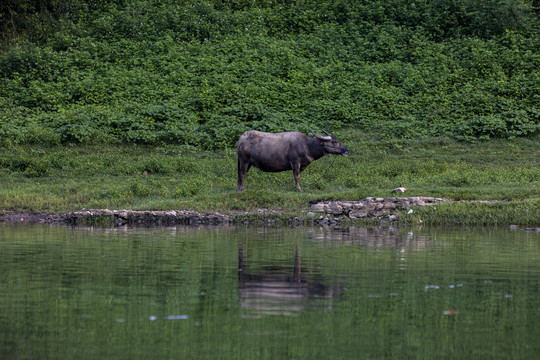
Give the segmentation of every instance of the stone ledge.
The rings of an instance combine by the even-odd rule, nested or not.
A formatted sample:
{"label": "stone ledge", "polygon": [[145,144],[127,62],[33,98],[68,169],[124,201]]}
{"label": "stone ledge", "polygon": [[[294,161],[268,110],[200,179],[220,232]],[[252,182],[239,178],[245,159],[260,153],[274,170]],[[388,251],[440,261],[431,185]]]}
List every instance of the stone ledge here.
{"label": "stone ledge", "polygon": [[311,210],[315,212],[320,212],[337,217],[344,217],[352,219],[377,218],[390,218],[393,220],[397,220],[400,211],[419,206],[431,206],[450,201],[450,199],[420,196],[412,197],[399,197],[377,198],[369,197],[363,200],[355,201],[323,201],[311,205]]}
{"label": "stone ledge", "polygon": [[[168,226],[213,225],[218,226],[250,224],[299,226],[305,224],[309,224],[325,226],[335,226],[340,224],[342,220],[355,219],[390,221],[397,221],[402,213],[408,209],[420,206],[431,206],[451,201],[451,199],[421,196],[399,197],[377,198],[369,197],[363,200],[351,201],[322,201],[310,204],[310,210],[303,217],[288,217],[278,210],[260,209],[254,212],[229,213],[225,214],[214,212],[199,212],[187,210],[142,211],[128,210],[86,209],[65,214],[19,213],[0,212],[0,222],[25,223],[62,224],[91,226]],[[477,203],[493,203],[504,202],[501,200],[470,200],[458,202]],[[539,232],[539,228],[532,228],[525,230]]]}
{"label": "stone ledge", "polygon": [[65,223],[72,224],[88,224],[113,223],[118,226],[123,225],[146,225],[150,224],[157,225],[228,225],[232,220],[233,216],[216,213],[200,213],[195,211],[185,210],[149,211],[119,210],[105,210],[89,210],[72,212],[62,216]]}

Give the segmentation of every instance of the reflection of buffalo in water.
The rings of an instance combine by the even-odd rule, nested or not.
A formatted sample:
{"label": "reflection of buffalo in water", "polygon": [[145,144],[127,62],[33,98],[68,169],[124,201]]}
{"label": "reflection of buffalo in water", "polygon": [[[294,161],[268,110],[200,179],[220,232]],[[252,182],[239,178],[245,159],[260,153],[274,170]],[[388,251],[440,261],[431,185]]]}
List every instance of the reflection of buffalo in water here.
{"label": "reflection of buffalo in water", "polygon": [[[287,316],[296,315],[309,306],[322,306],[323,302],[315,302],[316,299],[338,300],[340,292],[340,286],[336,283],[326,285],[321,283],[322,277],[311,274],[307,271],[302,272],[300,251],[296,249],[293,269],[282,266],[270,266],[261,271],[251,272],[246,268],[244,250],[240,245],[238,253],[238,277],[240,305],[245,309],[253,311],[253,316],[270,315],[283,315]],[[332,301],[323,303],[325,307],[332,307]]]}

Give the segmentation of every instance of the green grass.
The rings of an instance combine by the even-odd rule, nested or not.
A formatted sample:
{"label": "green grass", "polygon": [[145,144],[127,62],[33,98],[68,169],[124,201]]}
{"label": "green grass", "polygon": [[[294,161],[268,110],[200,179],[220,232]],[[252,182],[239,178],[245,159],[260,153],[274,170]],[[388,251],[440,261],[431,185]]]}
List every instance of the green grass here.
{"label": "green grass", "polygon": [[301,184],[305,193],[296,193],[291,172],[275,173],[264,173],[256,169],[251,169],[246,178],[246,192],[236,192],[236,155],[234,150],[190,153],[170,145],[154,147],[130,145],[78,146],[57,147],[19,146],[1,149],[0,158],[0,209],[4,211],[26,211],[55,213],[88,208],[133,209],[184,209],[235,213],[254,212],[260,209],[275,210],[283,214],[301,213],[309,208],[309,202],[319,200],[356,200],[371,196],[379,197],[394,196],[390,192],[393,188],[403,186],[408,188],[406,196],[418,195],[443,197],[455,200],[505,200],[504,204],[447,204],[434,209],[421,209],[406,219],[410,221],[422,220],[432,223],[464,223],[491,224],[517,222],[523,214],[521,223],[540,225],[540,142],[538,138],[465,143],[447,139],[433,139],[413,141],[390,141],[377,139],[376,134],[365,134],[350,129],[337,134],[352,151],[348,157],[327,156],[311,164],[302,175]]}
{"label": "green grass", "polygon": [[432,207],[424,207],[415,209],[412,214],[404,214],[400,221],[408,223],[438,225],[497,225],[520,224],[534,226],[540,225],[540,198],[522,200],[488,203],[464,202],[458,202],[446,203]]}

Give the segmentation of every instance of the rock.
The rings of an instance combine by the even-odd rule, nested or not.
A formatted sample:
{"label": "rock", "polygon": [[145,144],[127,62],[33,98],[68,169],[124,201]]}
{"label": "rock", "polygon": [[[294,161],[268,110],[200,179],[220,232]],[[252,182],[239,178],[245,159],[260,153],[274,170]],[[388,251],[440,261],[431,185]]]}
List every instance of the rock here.
{"label": "rock", "polygon": [[308,218],[313,219],[315,215],[313,212],[308,212],[307,215]]}
{"label": "rock", "polygon": [[384,204],[381,200],[381,202],[376,202],[378,203],[373,204],[373,208],[377,211],[378,211],[384,208]]}
{"label": "rock", "polygon": [[368,212],[360,210],[351,210],[349,213],[349,218],[354,219],[368,218]]}
{"label": "rock", "polygon": [[393,193],[404,193],[408,190],[404,187],[399,187],[394,189],[390,192]]}
{"label": "rock", "polygon": [[519,226],[517,225],[511,225],[509,226],[510,230],[515,230],[519,229]]}
{"label": "rock", "polygon": [[325,218],[319,221],[320,226],[321,225],[328,225],[329,221],[329,219],[327,218]]}
{"label": "rock", "polygon": [[392,210],[396,209],[399,205],[399,204],[395,199],[389,198],[387,199],[385,199],[383,207],[385,209]]}
{"label": "rock", "polygon": [[362,202],[355,202],[353,205],[353,209],[358,210],[356,209],[361,209],[365,207],[365,204]]}
{"label": "rock", "polygon": [[331,202],[333,203],[329,204],[327,212],[328,213],[335,215],[341,215],[343,212],[343,207],[337,202]]}
{"label": "rock", "polygon": [[[432,197],[415,196],[413,197],[393,197],[381,198],[368,197],[363,200],[355,201],[325,201],[310,205],[313,212],[321,212],[338,217],[348,217],[352,219],[371,218],[382,218],[387,219],[397,211],[402,210],[409,210],[413,207],[420,206],[433,206],[449,200],[447,199],[438,198]],[[397,219],[400,215],[395,215]]]}
{"label": "rock", "polygon": [[340,202],[341,205],[343,209],[343,213],[347,213],[351,210],[353,209],[353,202],[349,201],[344,201],[346,202]]}
{"label": "rock", "polygon": [[412,204],[416,205],[417,206],[426,206],[426,200],[420,197],[413,197],[412,199],[411,197]]}

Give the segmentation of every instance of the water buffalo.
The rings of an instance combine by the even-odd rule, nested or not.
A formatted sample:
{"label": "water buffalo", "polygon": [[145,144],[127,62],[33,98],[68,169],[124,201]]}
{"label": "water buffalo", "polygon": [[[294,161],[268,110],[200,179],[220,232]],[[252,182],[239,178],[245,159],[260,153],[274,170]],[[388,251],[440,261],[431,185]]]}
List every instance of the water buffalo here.
{"label": "water buffalo", "polygon": [[312,162],[320,158],[326,154],[330,154],[347,156],[349,149],[341,144],[337,138],[323,130],[327,136],[321,136],[312,131],[314,137],[297,132],[267,133],[254,130],[250,130],[240,136],[237,147],[238,161],[238,183],[237,190],[244,191],[244,179],[251,166],[255,167],[265,172],[278,172],[292,170],[297,190],[302,192],[299,182],[301,172]]}

